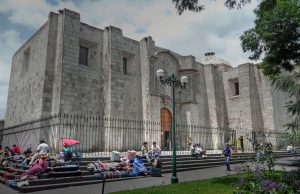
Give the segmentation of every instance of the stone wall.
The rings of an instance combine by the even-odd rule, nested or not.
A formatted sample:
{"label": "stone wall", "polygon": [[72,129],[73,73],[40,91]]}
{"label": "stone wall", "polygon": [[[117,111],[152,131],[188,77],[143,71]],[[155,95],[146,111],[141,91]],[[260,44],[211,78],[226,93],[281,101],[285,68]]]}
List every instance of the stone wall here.
{"label": "stone wall", "polygon": [[[146,37],[140,41],[140,55],[141,77],[141,90],[143,118],[145,120],[151,120],[152,115],[150,114],[153,112],[152,107],[160,106],[159,97],[158,100],[152,99],[150,99],[154,97],[149,94],[153,93],[153,85],[150,84],[154,82],[156,78],[152,75],[151,77],[151,74],[153,74],[155,70],[154,67],[156,60],[156,58],[151,58],[151,56],[155,54],[154,53],[153,48],[155,44],[151,37]],[[152,100],[154,102],[158,102],[157,104],[151,105]],[[146,139],[150,138],[147,136],[147,131],[146,130],[145,139]],[[154,119],[158,119],[160,118],[156,118]]]}
{"label": "stone wall", "polygon": [[50,116],[52,112],[53,101],[54,95],[53,97],[54,89],[54,82],[55,82],[57,78],[54,73],[55,73],[55,68],[56,52],[58,24],[57,14],[51,12],[48,17],[48,26],[49,30],[48,35],[48,41],[46,46],[47,52],[46,56],[45,75],[43,92],[42,103],[42,112],[41,117],[46,117]]}
{"label": "stone wall", "polygon": [[228,115],[228,119],[229,127],[232,128],[243,128],[242,119],[241,121],[242,111],[242,106],[241,99],[240,95],[235,95],[234,90],[234,85],[235,78],[238,82],[239,74],[239,70],[240,69],[236,68],[229,71],[227,72],[223,72],[223,80],[224,90],[226,101]]}
{"label": "stone wall", "polygon": [[225,115],[220,115],[220,109],[219,105],[220,103],[219,98],[220,100],[219,91],[216,89],[220,89],[223,90],[222,87],[218,87],[220,86],[220,82],[218,81],[219,77],[216,67],[212,64],[204,66],[204,70],[205,80],[207,97],[208,103],[208,109],[209,119],[211,126],[216,128],[220,126],[220,116],[224,116]]}
{"label": "stone wall", "polygon": [[254,129],[256,131],[263,131],[264,129],[264,125],[263,121],[261,105],[259,96],[259,83],[257,83],[257,78],[256,80],[257,75],[255,74],[256,66],[255,66],[252,64],[248,64],[249,66],[249,79],[250,97],[250,102],[252,122],[252,129]]}
{"label": "stone wall", "polygon": [[[230,128],[244,128],[255,129],[259,128],[262,129],[262,122],[257,123],[257,116],[255,115],[260,113],[260,108],[259,99],[257,94],[258,90],[255,79],[255,75],[253,71],[253,64],[243,64],[238,66],[238,67],[223,73],[223,80],[225,88],[225,93],[228,110],[229,124]],[[236,92],[235,83],[238,83],[239,89],[239,94],[237,95],[234,93]],[[254,125],[253,121],[256,121]],[[256,125],[259,124],[260,126]]]}
{"label": "stone wall", "polygon": [[6,127],[33,120],[40,118],[42,114],[43,92],[44,88],[45,76],[45,70],[47,54],[47,48],[49,28],[48,21],[13,55],[12,63],[9,87],[7,104],[6,119],[5,125]]}
{"label": "stone wall", "polygon": [[[137,119],[142,119],[143,112],[142,111],[142,86],[141,82],[142,76],[141,70],[140,55],[140,43],[134,40],[124,37],[123,38],[123,44],[121,60],[127,59],[126,74],[122,68],[121,75],[123,78],[121,82],[123,86],[120,92],[120,96],[123,100],[122,99],[123,109],[123,115],[120,116],[124,118]],[[123,67],[123,62],[121,64]]]}
{"label": "stone wall", "polygon": [[[73,113],[87,115],[97,115],[101,114],[101,109],[102,105],[101,101],[102,63],[102,31],[84,24],[80,24],[80,17],[78,13],[73,12],[66,10],[64,10],[63,19],[63,41],[61,77],[61,87],[59,111],[61,113]],[[87,65],[79,64],[79,52],[80,46],[88,47],[88,60]]]}
{"label": "stone wall", "polygon": [[[287,121],[287,116],[285,113],[285,109],[284,105],[288,96],[286,94],[274,89],[269,80],[257,69],[256,65],[250,64],[243,64],[235,68],[231,69],[226,72],[223,72],[223,78],[229,121],[229,126],[232,128],[248,128],[257,131],[268,131],[272,130],[283,131],[283,126]],[[239,83],[239,95],[234,94],[235,90],[234,85],[235,81]]]}
{"label": "stone wall", "polygon": [[[288,96],[274,90],[270,83],[253,64],[243,64],[233,68],[222,60],[220,64],[202,64],[196,61],[194,56],[184,56],[164,48],[158,47],[150,36],[137,41],[123,36],[122,30],[116,27],[109,26],[102,30],[80,22],[80,13],[65,9],[57,13],[50,13],[47,22],[14,55],[12,63],[6,118],[6,126],[16,125],[16,124],[59,114],[70,114],[141,120],[145,121],[144,132],[143,136],[144,140],[155,140],[160,142],[160,135],[152,136],[149,132],[146,122],[150,121],[159,122],[161,118],[160,112],[161,108],[165,107],[172,112],[172,88],[166,85],[162,85],[156,75],[158,69],[164,69],[168,75],[174,74],[178,80],[183,75],[188,76],[189,82],[184,89],[177,87],[175,91],[176,122],[202,126],[208,128],[219,128],[228,137],[228,128],[243,129],[241,128],[257,131],[282,130],[282,126],[287,119],[283,105]],[[112,131],[107,127],[101,136],[105,149],[109,148]],[[80,46],[88,48],[88,59],[87,65],[79,64]],[[222,143],[220,137],[217,142],[213,136],[207,136],[205,141],[215,141],[210,145],[216,149]],[[118,143],[125,137],[125,132],[118,137]],[[89,133],[97,135],[97,131],[91,129]],[[45,131],[41,136],[45,137],[49,136]],[[121,142],[118,146],[122,146]]]}

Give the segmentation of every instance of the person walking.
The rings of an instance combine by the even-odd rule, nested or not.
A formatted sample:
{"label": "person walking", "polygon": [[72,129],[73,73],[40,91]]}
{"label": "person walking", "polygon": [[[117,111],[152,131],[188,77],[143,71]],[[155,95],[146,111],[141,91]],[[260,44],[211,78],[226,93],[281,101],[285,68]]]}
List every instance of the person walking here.
{"label": "person walking", "polygon": [[262,147],[261,143],[258,141],[256,141],[255,146],[256,160],[257,163],[261,162],[260,161],[260,154]]}
{"label": "person walking", "polygon": [[225,147],[223,151],[223,155],[225,156],[225,163],[227,170],[228,171],[232,170],[230,168],[230,163],[231,151],[229,143],[227,143],[226,142]]}

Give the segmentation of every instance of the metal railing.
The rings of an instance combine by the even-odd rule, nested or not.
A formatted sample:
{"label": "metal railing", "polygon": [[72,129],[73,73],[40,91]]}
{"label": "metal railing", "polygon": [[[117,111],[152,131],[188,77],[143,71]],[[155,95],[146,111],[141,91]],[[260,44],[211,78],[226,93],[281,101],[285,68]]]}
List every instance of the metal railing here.
{"label": "metal railing", "polygon": [[[97,116],[91,116],[71,114],[61,114],[21,124],[3,129],[0,133],[3,133],[2,146],[17,144],[23,149],[30,147],[35,149],[40,139],[45,139],[49,145],[52,152],[56,153],[62,150],[62,140],[59,138],[67,138],[80,140],[80,144],[73,146],[76,150],[83,153],[102,152],[109,152],[113,150],[124,151],[129,149],[140,150],[143,142],[147,140],[151,146],[151,142],[156,141],[164,150],[168,150],[168,147],[164,145],[163,133],[160,121],[150,121],[116,118],[109,118]],[[188,150],[188,139],[194,143],[198,143],[204,148],[208,150],[219,150],[223,148],[225,142],[229,142],[232,137],[231,133],[234,129],[235,133],[234,138],[243,136],[244,140],[244,147],[245,151],[252,151],[253,133],[255,133],[257,140],[271,142],[276,149],[280,149],[283,144],[283,132],[268,131],[262,130],[242,129],[214,128],[196,125],[192,125],[184,123],[176,123],[176,146],[178,151]],[[231,141],[236,143],[238,141]]]}

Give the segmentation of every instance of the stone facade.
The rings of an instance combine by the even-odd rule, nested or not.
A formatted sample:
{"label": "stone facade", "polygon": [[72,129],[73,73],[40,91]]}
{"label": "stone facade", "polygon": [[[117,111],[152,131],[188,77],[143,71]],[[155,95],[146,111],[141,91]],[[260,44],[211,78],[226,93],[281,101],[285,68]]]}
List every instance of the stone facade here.
{"label": "stone facade", "polygon": [[[12,61],[11,74],[5,122],[6,127],[57,114],[70,113],[74,114],[133,119],[149,121],[161,121],[160,109],[165,107],[172,112],[172,98],[170,86],[161,85],[156,75],[157,69],[163,69],[169,74],[174,73],[178,78],[183,75],[187,75],[189,79],[186,89],[176,89],[176,122],[185,123],[216,128],[241,128],[254,129],[258,131],[282,131],[282,126],[286,120],[284,105],[286,95],[275,90],[254,64],[242,64],[234,68],[226,61],[218,59],[213,52],[208,52],[200,62],[196,61],[194,56],[184,56],[164,48],[158,47],[151,37],[146,37],[139,41],[133,40],[123,36],[121,29],[111,26],[101,29],[93,27],[81,22],[79,13],[65,9],[57,13],[50,12],[47,22],[15,53]],[[87,65],[79,64],[80,47],[88,48]],[[149,139],[149,134],[146,127],[144,139]],[[105,133],[109,137],[109,130]]]}

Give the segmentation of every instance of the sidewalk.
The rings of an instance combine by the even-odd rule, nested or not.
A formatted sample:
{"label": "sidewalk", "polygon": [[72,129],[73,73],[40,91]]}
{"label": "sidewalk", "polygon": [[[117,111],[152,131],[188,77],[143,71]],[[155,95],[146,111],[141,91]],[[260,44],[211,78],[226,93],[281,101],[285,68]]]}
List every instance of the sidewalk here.
{"label": "sidewalk", "polygon": [[[168,173],[163,175],[163,177],[146,177],[142,178],[123,181],[109,182],[105,184],[105,193],[107,193],[125,190],[130,190],[140,188],[149,187],[157,185],[161,185],[170,184],[172,174]],[[235,171],[226,171],[225,165],[218,167],[203,169],[189,171],[179,172],[178,171],[177,175],[179,182],[183,182],[197,180],[214,178],[219,177],[236,174]],[[70,194],[97,194],[101,193],[102,184],[94,184],[90,185],[79,186],[63,188],[58,189],[33,192],[31,193],[38,194],[55,194],[59,193]],[[290,166],[295,160],[294,156],[293,157],[285,158],[277,159],[276,162],[276,170],[283,170],[282,167],[287,171],[298,168]],[[20,192],[18,192],[0,183],[0,193],[7,194],[16,194]],[[240,166],[240,164],[231,165],[231,169],[234,170],[236,166]],[[299,161],[300,157],[297,157]]]}

